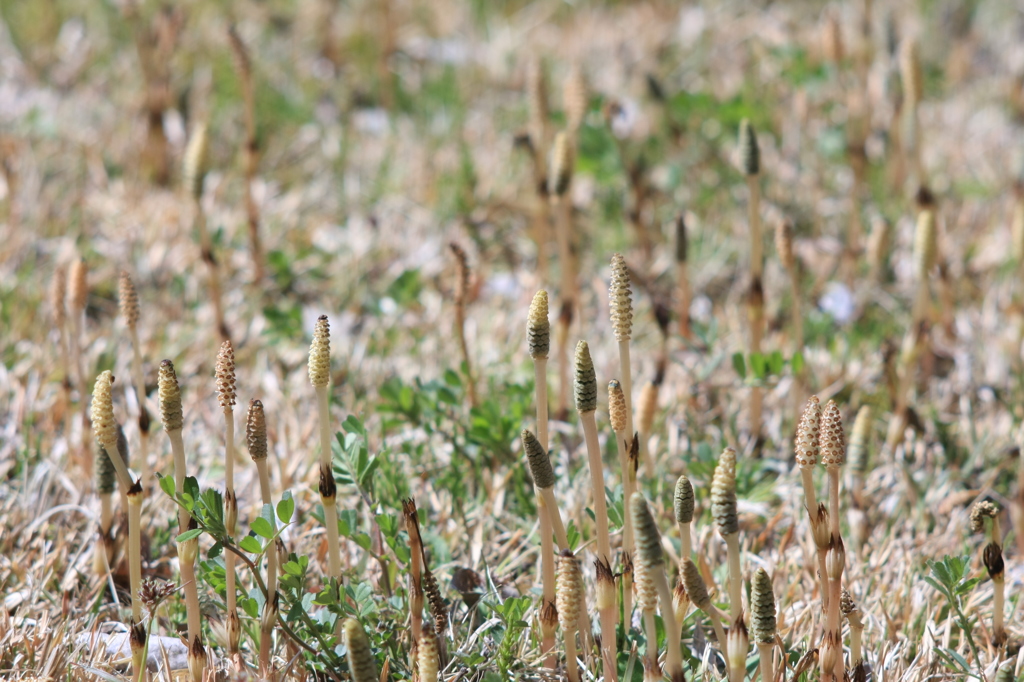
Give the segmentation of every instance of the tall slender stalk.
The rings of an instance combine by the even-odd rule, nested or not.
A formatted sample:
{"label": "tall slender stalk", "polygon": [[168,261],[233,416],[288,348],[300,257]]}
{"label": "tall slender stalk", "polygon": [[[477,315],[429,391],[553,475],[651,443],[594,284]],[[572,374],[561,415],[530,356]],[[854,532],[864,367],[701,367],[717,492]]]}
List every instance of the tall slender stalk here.
{"label": "tall slender stalk", "polygon": [[245,182],[245,201],[252,258],[254,266],[254,280],[258,282],[263,279],[264,274],[263,249],[259,232],[260,214],[253,190],[259,157],[259,148],[256,131],[255,108],[255,95],[252,65],[248,50],[235,28],[231,26],[228,31],[229,39],[235,61],[242,93],[245,137],[243,152],[243,158]]}
{"label": "tall slender stalk", "polygon": [[922,192],[919,197],[919,209],[914,240],[914,268],[917,285],[910,326],[904,338],[898,372],[897,401],[890,420],[885,449],[891,453],[901,439],[908,420],[907,414],[914,374],[927,347],[927,320],[930,303],[930,292],[928,282],[929,273],[934,269],[937,259],[937,233],[933,201],[929,192]]}
{"label": "tall slender stalk", "polygon": [[[551,512],[540,490],[553,487],[555,479],[548,456],[539,440],[529,430],[522,430],[521,437],[524,451],[528,461],[536,490],[541,541],[542,595],[542,605],[540,611],[540,622],[542,645],[541,652],[548,655],[546,666],[553,669],[557,664],[557,660],[553,660],[554,639],[555,633],[550,613],[544,613],[555,604],[555,557],[552,537]],[[554,513],[559,513],[555,508]]]}
{"label": "tall slender stalk", "polygon": [[328,387],[330,376],[330,330],[327,315],[321,315],[316,322],[309,354],[308,371],[310,382],[316,392],[318,408],[320,443],[321,447],[319,464],[320,480],[319,491],[323,508],[328,546],[329,577],[340,580],[341,574],[341,563],[336,496],[337,487],[333,476]]}
{"label": "tall slender stalk", "polygon": [[[628,428],[628,415],[629,411],[623,389],[618,381],[612,379],[608,386],[609,415],[615,438],[621,473],[624,500],[629,500],[636,489],[636,477],[635,460],[630,457],[631,440]],[[623,620],[628,631],[630,625],[632,610],[632,592],[633,578],[632,574],[634,542],[634,532],[631,514],[625,514],[623,521],[622,549],[623,553],[622,571]]]}
{"label": "tall slender stalk", "polygon": [[[839,488],[840,468],[845,462],[846,447],[841,415],[836,402],[830,399],[822,413],[819,429],[819,441],[821,460],[827,471],[829,490],[830,544],[826,558],[826,570],[829,582],[829,593],[826,622],[826,641],[823,645],[821,664],[823,679],[829,679],[829,673],[838,682],[843,679],[843,665],[841,651],[841,624],[840,620],[842,580],[845,562],[845,550],[839,527]],[[839,650],[838,661],[833,661],[830,669],[827,654],[831,654],[833,648]]]}
{"label": "tall slender stalk", "polygon": [[140,479],[145,489],[149,478],[149,436],[150,418],[146,404],[146,394],[142,363],[142,359],[137,327],[140,314],[138,296],[128,271],[122,271],[119,280],[119,308],[128,328],[132,349],[132,378],[139,410],[138,420],[140,435],[140,447],[136,462],[140,475]]}
{"label": "tall slender stalk", "polygon": [[[262,402],[254,398],[249,404],[246,426],[246,435],[249,452],[257,467],[263,503],[265,505],[273,505],[269,475],[267,433],[265,415]],[[277,584],[277,548],[272,546],[267,548],[267,578],[266,582],[268,594],[261,620],[259,655],[259,666],[262,674],[269,675],[271,671],[270,653],[272,635],[278,603]],[[276,532],[276,521],[272,519],[272,523]]]}
{"label": "tall slender stalk", "polygon": [[819,428],[821,416],[820,402],[817,396],[810,396],[798,423],[794,448],[796,462],[800,469],[805,499],[805,508],[807,512],[811,529],[811,534],[817,550],[819,566],[818,573],[819,586],[823,607],[827,609],[828,589],[825,567],[825,556],[828,546],[830,533],[827,522],[827,510],[823,507],[819,507],[816,497],[813,479],[813,470],[818,462],[820,449],[819,440]]}
{"label": "tall slender stalk", "polygon": [[50,306],[54,326],[57,331],[57,357],[60,364],[62,375],[62,403],[64,415],[64,435],[69,451],[72,447],[71,437],[74,412],[71,407],[72,374],[69,358],[67,311],[65,300],[67,296],[67,273],[65,267],[58,265],[55,269],[49,292]]}
{"label": "tall slender stalk", "polygon": [[658,594],[666,632],[666,666],[672,682],[684,682],[684,677],[682,666],[681,647],[679,627],[674,617],[673,596],[669,586],[664,565],[664,556],[659,532],[646,500],[641,493],[634,493],[630,499],[630,510],[636,535],[636,565],[642,565],[645,578],[653,581]]}
{"label": "tall slender stalk", "polygon": [[904,144],[903,150],[905,163],[913,166],[918,184],[922,186],[927,184],[923,167],[919,118],[919,105],[923,96],[923,75],[916,40],[908,37],[900,47],[899,62],[903,95],[904,130],[902,135]]}
{"label": "tall slender stalk", "polygon": [[[182,438],[183,416],[181,393],[173,363],[168,359],[161,361],[158,377],[159,405],[163,427],[172,445],[176,494],[183,494],[186,472],[186,463]],[[202,652],[200,603],[194,566],[198,555],[198,537],[178,543],[179,567],[183,590],[185,595],[188,626],[188,640],[191,648],[189,666],[194,682],[202,682],[206,659],[192,661],[193,652]],[[198,527],[195,521],[183,506],[179,506],[179,535]]]}
{"label": "tall slender stalk", "polygon": [[800,287],[800,275],[799,268],[794,252],[792,224],[787,220],[780,220],[777,225],[775,235],[776,249],[782,266],[789,276],[791,296],[791,308],[790,312],[792,328],[792,338],[793,352],[803,352],[804,340],[802,309],[802,299]]}
{"label": "tall slender stalk", "polygon": [[[97,452],[95,461],[97,490],[101,504],[100,527],[100,541],[94,549],[93,562],[94,573],[105,575],[114,564],[116,543],[111,534],[113,519],[113,509],[112,500],[113,494],[118,485],[118,477],[113,458],[107,454],[104,446],[100,445]],[[121,426],[116,424],[116,454],[127,467],[129,461],[129,453],[127,440]],[[124,500],[128,501],[127,492]]]}
{"label": "tall slender stalk", "polygon": [[402,501],[406,528],[409,538],[409,546],[410,556],[409,569],[410,619],[413,641],[418,642],[423,631],[422,620],[424,601],[424,594],[422,585],[423,561],[423,547],[418,514],[414,500],[410,498]]}
{"label": "tall slender stalk", "polygon": [[540,290],[535,295],[531,303],[528,314],[527,333],[529,354],[533,360],[535,372],[536,428],[538,438],[546,453],[549,447],[548,434],[548,409],[547,364],[550,347],[550,327],[548,307],[548,293],[544,290]]}
{"label": "tall slender stalk", "polygon": [[79,406],[83,427],[82,440],[80,445],[83,464],[86,476],[91,477],[93,472],[92,451],[86,444],[89,425],[89,409],[86,401],[88,393],[86,374],[83,356],[82,338],[85,328],[85,311],[88,295],[88,270],[84,259],[77,259],[72,263],[69,280],[69,301],[70,305],[69,346],[71,362],[74,367],[78,393]]}
{"label": "tall slender stalk", "polygon": [[605,678],[614,682],[617,678],[616,662],[617,656],[615,591],[611,568],[610,538],[607,511],[603,467],[595,415],[597,400],[596,374],[586,341],[580,341],[577,346],[575,358],[575,379],[574,388],[576,404],[586,443],[594,498],[593,505],[597,530],[596,535],[597,545],[598,605],[600,614],[602,637],[601,645],[603,658],[605,662]]}
{"label": "tall slender stalk", "polygon": [[571,205],[568,197],[573,171],[573,154],[570,140],[566,132],[559,132],[554,139],[548,176],[548,193],[555,219],[555,227],[559,253],[561,280],[559,326],[557,335],[559,372],[560,383],[557,408],[559,416],[567,412],[570,388],[568,345],[568,336],[578,301],[578,288],[572,244]]}
{"label": "tall slender stalk", "polygon": [[738,524],[736,490],[736,452],[731,448],[725,448],[721,454],[713,476],[711,488],[712,515],[718,527],[719,533],[726,542],[728,554],[730,606],[731,620],[735,621],[742,614],[742,582],[740,572],[740,551],[738,537],[739,528]]}
{"label": "tall slender stalk", "polygon": [[993,607],[992,622],[993,640],[999,647],[1007,640],[1004,625],[1005,584],[1001,526],[999,520],[1000,508],[988,501],[982,501],[975,504],[971,513],[970,522],[972,533],[983,533],[985,526],[984,519],[991,518],[991,530],[990,541],[984,548],[982,554],[983,562],[993,583]]}
{"label": "tall slender stalk", "polygon": [[217,334],[225,341],[230,335],[225,321],[219,264],[213,249],[213,242],[207,226],[206,215],[202,205],[204,179],[207,167],[208,145],[207,123],[199,122],[194,127],[183,157],[182,180],[183,189],[187,193],[192,206],[194,224],[198,233],[202,259],[207,265],[209,298],[213,307]]}
{"label": "tall slender stalk", "polygon": [[468,303],[471,273],[466,252],[457,243],[453,242],[448,245],[456,261],[456,271],[454,297],[455,308],[454,329],[458,341],[466,376],[467,393],[471,407],[475,407],[477,403],[477,396],[471,360],[465,333],[466,307]]}
{"label": "tall slender stalk", "polygon": [[[224,340],[217,357],[215,373],[218,398],[225,420],[225,527],[228,537],[234,537],[238,515],[238,507],[234,484],[235,428],[233,408],[236,403],[236,385],[234,352],[230,340]],[[225,561],[228,632],[228,648],[231,654],[237,653],[241,632],[237,609],[237,598],[235,565],[236,559],[234,553],[229,552],[225,554]]]}
{"label": "tall slender stalk", "polygon": [[550,142],[548,87],[543,63],[538,58],[528,64],[526,79],[526,86],[528,106],[528,146],[533,162],[533,175],[535,195],[534,209],[532,215],[532,232],[537,245],[537,267],[538,281],[548,281],[549,271],[548,244],[549,238],[550,206],[547,189],[547,168],[546,155]]}
{"label": "tall slender stalk", "polygon": [[630,273],[623,257],[616,253],[611,258],[611,277],[608,291],[611,323],[618,346],[622,392],[625,400],[626,420],[625,431],[627,442],[631,441],[634,430],[632,399],[632,379],[629,346],[631,335],[633,314],[631,296]]}
{"label": "tall slender stalk", "polygon": [[649,448],[649,441],[652,431],[658,402],[659,390],[662,378],[660,370],[654,380],[646,383],[641,390],[637,408],[638,437],[639,441],[639,455],[644,464],[645,475],[649,478],[654,478],[655,462]]}
{"label": "tall slender stalk", "polygon": [[[127,456],[127,442],[113,415],[112,389],[113,376],[108,369],[98,376],[94,385],[90,412],[94,436],[113,468],[122,494],[127,503],[129,530],[129,572],[132,606],[132,625],[141,623],[141,607],[139,590],[141,586],[141,544],[140,537],[142,488],[137,481],[133,482],[123,453]],[[133,657],[136,678],[140,675],[139,662]]]}
{"label": "tall slender stalk", "polygon": [[[762,282],[763,272],[763,243],[760,213],[760,155],[755,131],[748,120],[744,119],[740,124],[739,140],[742,169],[746,177],[749,195],[748,206],[751,247],[750,254],[750,283],[748,295],[748,313],[750,326],[749,351],[751,355],[761,353],[761,343],[764,333],[764,298]],[[762,397],[762,388],[753,385],[750,394],[749,415],[751,436],[757,440],[761,429]]]}

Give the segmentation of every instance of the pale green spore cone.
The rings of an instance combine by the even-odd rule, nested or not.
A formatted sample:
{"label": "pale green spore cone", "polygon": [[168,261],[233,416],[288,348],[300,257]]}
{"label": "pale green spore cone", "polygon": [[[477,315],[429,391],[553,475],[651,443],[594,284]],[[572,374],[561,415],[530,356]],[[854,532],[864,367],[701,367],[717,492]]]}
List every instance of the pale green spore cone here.
{"label": "pale green spore cone", "polygon": [[536,488],[544,489],[553,487],[555,482],[555,476],[547,453],[535,435],[525,428],[521,433],[522,443]]}
{"label": "pale green spore cone", "polygon": [[674,495],[674,510],[677,523],[691,523],[693,518],[695,504],[693,488],[687,477],[684,474],[677,479]]}
{"label": "pale green spore cone", "polygon": [[735,488],[735,469],[736,465],[735,452],[732,448],[725,448],[716,467],[711,487],[712,515],[723,536],[737,533],[739,529],[738,525],[737,502]]}
{"label": "pale green spore cone", "polygon": [[705,583],[697,567],[692,560],[688,558],[684,558],[681,567],[681,577],[684,588],[686,592],[693,604],[703,611],[707,612],[711,605],[710,597]]}
{"label": "pale green spore cone", "polygon": [[759,568],[752,579],[750,602],[751,616],[751,629],[757,642],[770,643],[774,641],[777,627],[776,612],[776,605],[771,580],[764,568]]}
{"label": "pale green spore cone", "polygon": [[169,432],[182,430],[183,424],[183,418],[181,394],[180,388],[173,363],[169,359],[165,359],[160,364],[158,376],[158,391],[161,416],[164,430]]}
{"label": "pale green spore cone", "polygon": [[378,682],[378,675],[376,663],[372,653],[369,640],[361,624],[353,618],[347,618],[342,625],[344,642],[348,651],[347,656],[352,682]]}
{"label": "pale green spore cone", "polygon": [[580,340],[576,348],[575,357],[575,377],[574,388],[576,405],[578,412],[582,413],[595,411],[597,407],[597,387],[596,374],[592,359],[587,342]]}
{"label": "pale green spore cone", "polygon": [[744,173],[749,176],[757,175],[760,170],[760,159],[759,148],[755,131],[747,118],[740,122],[739,137],[741,164]]}
{"label": "pale green spore cone", "polygon": [[633,493],[630,500],[630,510],[634,527],[637,563],[643,563],[646,569],[664,564],[664,558],[660,535],[656,522],[643,495],[639,493]]}
{"label": "pale green spore cone", "polygon": [[540,290],[535,295],[529,308],[527,329],[528,347],[530,356],[535,359],[548,357],[550,348],[550,329],[548,295],[545,290]]}
{"label": "pale green spore cone", "polygon": [[[116,472],[114,465],[104,448],[100,446],[97,453],[97,491],[104,494],[112,494],[115,490],[117,485]],[[116,425],[116,435],[117,450],[127,467],[129,464],[129,451],[127,439],[121,425]]]}

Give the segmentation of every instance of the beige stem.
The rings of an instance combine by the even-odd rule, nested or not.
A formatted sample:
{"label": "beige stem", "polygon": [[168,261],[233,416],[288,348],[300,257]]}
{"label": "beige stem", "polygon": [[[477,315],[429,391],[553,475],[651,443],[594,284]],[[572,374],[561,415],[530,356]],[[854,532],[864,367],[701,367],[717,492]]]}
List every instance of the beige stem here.
{"label": "beige stem", "polygon": [[827,470],[829,486],[829,503],[830,525],[830,532],[834,538],[838,539],[840,535],[839,496],[839,466],[828,466]]}
{"label": "beige stem", "polygon": [[818,505],[816,497],[813,479],[813,471],[811,467],[801,467],[801,471],[802,483],[804,491],[806,508],[809,514],[816,514]]}
{"label": "beige stem", "polygon": [[[267,560],[267,590],[268,594],[267,601],[269,605],[277,595],[277,552],[275,547],[271,546],[266,550]],[[256,460],[259,476],[263,504],[273,506],[268,466],[265,458]],[[276,519],[273,523],[276,532]]]}
{"label": "beige stem", "polygon": [[[580,412],[580,420],[583,427],[588,453],[588,458],[594,497],[594,510],[597,529],[598,560],[610,567],[611,563],[610,541],[602,461],[596,423],[595,411]],[[602,650],[604,660],[616,660],[617,642],[615,628],[617,619],[614,598],[611,603],[601,608]],[[614,680],[616,675],[609,676],[606,670],[606,678]]]}
{"label": "beige stem", "polygon": [[179,561],[183,589],[185,593],[189,640],[193,642],[196,637],[201,636],[200,613],[200,606],[194,566],[193,562]]}
{"label": "beige stem", "polygon": [[630,339],[627,338],[618,342],[618,348],[621,373],[621,387],[624,397],[625,407],[627,420],[626,429],[626,439],[630,444],[634,433],[634,418],[632,404],[632,390],[631,363],[629,347]]}
{"label": "beige stem", "polygon": [[729,573],[730,611],[730,621],[735,622],[742,612],[742,587],[739,536],[738,532],[729,534],[723,536],[727,546]]}
{"label": "beige stem", "polygon": [[[541,537],[542,597],[542,608],[556,600],[555,587],[556,580],[555,573],[555,561],[551,515],[540,489],[536,489],[539,520],[539,530]],[[554,629],[542,637],[541,653],[546,655],[545,667],[552,669],[557,668],[557,657],[554,653],[555,642]]]}
{"label": "beige stem", "polygon": [[681,650],[681,629],[674,616],[672,593],[668,583],[664,565],[654,567],[651,573],[659,595],[664,626],[666,630],[666,667],[673,682],[682,682],[683,676]]}
{"label": "beige stem", "polygon": [[692,523],[681,523],[677,522],[677,527],[680,534],[681,549],[680,554],[680,561],[691,558],[692,550],[692,536],[691,527]]}
{"label": "beige stem", "polygon": [[729,667],[728,644],[725,632],[722,625],[720,613],[717,608],[712,603],[707,612],[719,642],[719,646],[726,664],[727,670]]}
{"label": "beige stem", "polygon": [[[657,645],[657,633],[655,617],[655,611],[652,609],[643,612],[647,644],[647,651],[648,665],[646,666],[651,672],[651,678],[661,680],[661,675]],[[648,675],[645,672],[645,681]]]}
{"label": "beige stem", "polygon": [[132,616],[135,624],[142,623],[142,615],[141,600],[139,594],[142,580],[141,559],[142,555],[141,548],[141,512],[143,493],[129,495],[128,514],[129,547],[128,554],[132,609]]}
{"label": "beige stem", "polygon": [[[185,468],[186,464],[181,429],[166,432],[171,443],[174,463],[175,491],[179,494],[183,492],[183,486],[185,478]],[[188,529],[190,514],[185,508],[179,506],[178,513],[179,529],[179,533],[185,533]]]}
{"label": "beige stem", "polygon": [[558,325],[558,331],[556,335],[558,347],[557,354],[559,388],[556,419],[563,419],[563,413],[567,411],[569,403],[569,395],[571,390],[570,369],[568,349],[568,329],[563,319],[559,316]]}
{"label": "beige stem", "polygon": [[[615,432],[615,437],[622,476],[624,502],[627,506],[635,489],[635,479],[629,460],[626,443],[630,440],[625,433]],[[624,572],[622,586],[624,623],[628,632],[632,611],[632,575]],[[634,533],[631,514],[625,514],[622,541],[622,550],[627,557],[632,557],[634,550]]]}
{"label": "beige stem", "polygon": [[[331,577],[340,578],[341,570],[340,540],[338,530],[338,515],[336,503],[336,496],[327,497],[321,496],[321,500],[324,512],[328,549],[329,572]],[[331,463],[332,459],[328,391],[326,386],[316,386],[316,391],[319,415],[319,426],[321,446],[320,458],[321,476],[333,476]]]}
{"label": "beige stem", "polygon": [[324,511],[324,521],[326,529],[328,552],[329,575],[340,580],[341,574],[340,541],[338,531],[338,514],[336,497],[327,498],[321,495],[321,501]]}
{"label": "beige stem", "polygon": [[100,493],[101,508],[100,525],[101,532],[105,535],[109,534],[112,525],[113,517],[113,497],[111,493]]}
{"label": "beige stem", "polygon": [[850,625],[850,649],[851,653],[850,660],[851,667],[855,667],[862,659],[862,634],[863,628],[859,626]]}
{"label": "beige stem", "polygon": [[827,549],[817,549],[818,563],[818,571],[819,587],[821,594],[823,610],[828,613],[830,594],[829,580],[827,576],[826,560],[827,554]]}
{"label": "beige stem", "polygon": [[564,635],[567,673],[569,682],[579,682],[580,678],[575,637],[575,631],[565,630]]}
{"label": "beige stem", "polygon": [[547,372],[547,357],[539,357],[534,359],[537,432],[537,437],[545,452],[549,449],[548,399]]}
{"label": "beige stem", "polygon": [[610,564],[610,542],[603,469],[595,415],[595,411],[580,412],[580,421],[583,427],[588,454],[589,465],[594,498],[594,509],[597,532],[596,536],[598,551],[598,558]]}
{"label": "beige stem", "polygon": [[[552,487],[552,488],[537,489],[542,498],[550,519],[556,545],[561,552],[569,549],[567,535]],[[578,620],[578,628],[582,642],[586,643],[590,626],[589,617],[582,603]]]}
{"label": "beige stem", "polygon": [[199,197],[193,197],[193,204],[196,226],[199,233],[202,260],[207,262],[209,294],[214,310],[215,320],[217,328],[217,334],[223,338],[227,336],[222,300],[220,280],[217,261],[213,253],[213,245],[207,227],[206,217]]}
{"label": "beige stem", "polygon": [[[134,326],[129,329],[133,349],[132,368],[132,374],[136,397],[139,407],[140,415],[147,410],[146,405],[146,395],[140,346],[138,338],[137,330]],[[149,434],[140,428],[140,451],[136,460],[142,484],[145,490],[149,477]]]}
{"label": "beige stem", "polygon": [[1004,622],[1005,582],[1004,578],[1000,575],[999,579],[993,580],[993,636],[997,644],[1001,645],[1005,641]]}
{"label": "beige stem", "polygon": [[759,665],[761,673],[762,682],[773,682],[774,678],[773,661],[773,646],[767,643],[757,642],[760,662]]}

